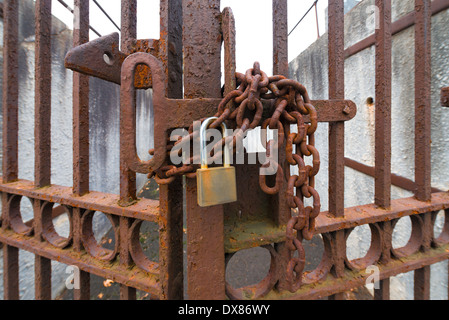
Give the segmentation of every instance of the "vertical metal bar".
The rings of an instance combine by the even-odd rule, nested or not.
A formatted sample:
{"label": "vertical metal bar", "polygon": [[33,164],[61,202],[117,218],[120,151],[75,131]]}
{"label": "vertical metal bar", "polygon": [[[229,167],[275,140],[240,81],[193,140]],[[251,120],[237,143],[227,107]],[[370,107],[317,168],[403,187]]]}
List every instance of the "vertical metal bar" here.
{"label": "vertical metal bar", "polygon": [[[197,203],[197,192],[196,179],[186,178],[187,234],[187,293],[189,299],[198,300],[217,299],[221,300],[225,299],[225,264],[224,241],[224,220],[223,205],[205,208],[199,207]],[[221,97],[221,45],[222,41],[220,19],[220,0],[205,0],[191,1],[183,0],[183,27],[184,67],[184,98],[195,98],[204,97],[217,98]],[[209,66],[206,70],[203,65]]]}
{"label": "vertical metal bar", "polygon": [[[120,241],[119,250],[119,260],[121,265],[128,267],[132,265],[132,259],[129,248],[130,230],[131,225],[132,221],[130,218],[121,216],[119,219],[119,237]],[[120,300],[136,300],[136,289],[122,284],[120,286]]]}
{"label": "vertical metal bar", "polygon": [[[344,0],[330,0],[328,9],[329,15],[328,23],[329,51],[329,99],[344,99],[345,95],[344,88]],[[329,123],[329,213],[336,217],[344,217],[344,129],[345,127],[344,122]]]}
{"label": "vertical metal bar", "polygon": [[178,177],[174,182],[168,185],[160,185],[160,211],[161,219],[166,224],[160,226],[160,251],[159,258],[160,278],[162,295],[161,299],[174,300],[183,300],[183,206],[183,197],[178,196],[183,194],[183,189],[182,178]]}
{"label": "vertical metal bar", "polygon": [[81,270],[80,269],[79,280],[79,289],[74,288],[74,300],[90,300],[90,274]]}
{"label": "vertical metal bar", "polygon": [[[37,0],[35,10],[35,34],[36,38],[35,61],[35,185],[39,188],[50,185],[51,181],[51,26],[52,22],[51,9],[51,0]],[[37,255],[35,255],[35,300],[51,300],[51,260]],[[42,215],[47,213],[41,210],[42,204],[41,200],[35,200],[34,203],[36,237],[41,239],[42,225]]]}
{"label": "vertical metal bar", "polygon": [[[416,188],[415,197],[421,201],[429,201],[431,198],[431,19],[432,15],[431,8],[431,0],[415,0],[415,178]],[[414,271],[414,291],[416,300],[430,300],[430,265]],[[424,221],[425,225],[430,222]]]}
{"label": "vertical metal bar", "polygon": [[137,0],[122,0],[121,3],[121,51],[126,54],[130,53],[134,44],[135,44],[137,35]]}
{"label": "vertical metal bar", "polygon": [[[137,18],[137,0],[121,0],[121,51],[126,54],[130,54],[132,47],[136,40],[137,34],[137,27],[136,22]],[[136,173],[130,170],[127,166],[121,154],[120,165],[120,198],[123,203],[130,202],[136,199]]]}
{"label": "vertical metal bar", "polygon": [[[379,24],[375,26],[376,54],[376,109],[375,154],[375,204],[383,208],[389,208],[391,204],[391,54],[392,39],[391,18],[391,0],[376,0],[376,6],[379,17],[375,17]],[[380,288],[375,291],[374,300],[389,300],[390,296],[390,278],[379,281]],[[383,257],[385,261],[391,257]]]}
{"label": "vertical metal bar", "polygon": [[224,71],[224,77],[225,81],[224,86],[224,95],[226,95],[237,87],[236,76],[235,78],[236,66],[236,43],[235,39],[236,35],[235,23],[235,19],[231,8],[228,7],[223,10],[223,23],[222,23],[224,47],[224,64],[226,67]]}
{"label": "vertical metal bar", "polygon": [[[73,242],[73,249],[78,252],[81,252],[83,249],[82,238],[82,232],[81,219],[86,210],[79,208],[73,208],[72,217]],[[79,289],[74,289],[74,300],[90,300],[90,273],[80,270],[79,278],[80,282]]]}
{"label": "vertical metal bar", "polygon": [[[74,71],[73,78],[73,192],[77,195],[82,195],[89,192],[89,78],[90,77]],[[73,42],[74,47],[79,46],[89,41],[89,2],[78,0],[74,0],[74,19]]]}
{"label": "vertical metal bar", "polygon": [[288,13],[288,9],[287,0],[273,0],[272,4],[273,20],[273,75],[283,75],[287,77],[289,76],[288,61]]}
{"label": "vertical metal bar", "polygon": [[[382,264],[388,264],[391,260],[392,242],[393,226],[391,221],[387,221],[379,223],[379,227],[381,230],[381,257],[379,261]],[[377,300],[390,300],[390,278],[386,278],[379,282],[380,288],[375,290],[374,299]]]}
{"label": "vertical metal bar", "polygon": [[[18,27],[19,22],[18,11],[18,0],[5,0],[3,3],[3,76],[3,98],[2,102],[3,110],[3,121],[2,174],[3,182],[9,182],[18,179],[18,98],[19,94],[18,75]],[[4,244],[3,249],[3,266],[4,300],[19,300],[19,274],[18,267],[19,249]],[[7,196],[3,193],[2,200],[3,217],[8,216],[6,202]]]}
{"label": "vertical metal bar", "polygon": [[[182,300],[184,295],[183,284],[183,198],[179,196],[183,194],[183,180],[179,177],[169,185],[159,185],[159,192],[161,224],[159,228],[160,236],[160,252],[159,257],[161,292],[161,299],[174,300]],[[182,99],[183,94],[182,85],[182,63],[183,59],[182,54],[182,8],[182,0],[160,0],[160,26],[161,42],[159,48],[159,56],[163,63],[168,81],[167,88],[167,98]]]}
{"label": "vertical metal bar", "polygon": [[390,300],[390,278],[388,278],[379,281],[379,289],[376,289],[374,293],[374,299],[377,300],[382,300],[382,301],[386,300]]}
{"label": "vertical metal bar", "polygon": [[[51,300],[51,260],[45,258],[35,254],[35,300]],[[43,237],[44,227],[43,223],[44,219],[43,218],[46,214],[47,216],[52,214],[52,206],[47,205],[44,201],[37,199],[33,199],[34,224],[33,222],[34,232],[34,237],[39,241],[45,242],[45,240]]]}
{"label": "vertical metal bar", "polygon": [[[287,0],[272,0],[273,29],[273,75],[283,75],[289,78],[288,59],[288,5]],[[291,216],[291,211],[285,200],[287,191],[287,184],[283,183],[279,193],[271,197],[272,209],[275,220],[278,225],[286,225]],[[288,283],[286,279],[286,273],[282,271],[287,268],[287,264],[290,259],[291,253],[284,243],[278,243],[275,247],[279,255],[277,263],[281,271],[278,275],[279,281],[277,286],[280,290],[288,287]],[[282,168],[286,174],[290,172],[290,166],[286,160],[285,150],[281,148],[278,152],[278,161]],[[274,180],[274,177],[270,177],[270,180]]]}
{"label": "vertical metal bar", "polygon": [[183,99],[183,84],[182,80],[183,66],[182,27],[182,0],[160,0],[160,33],[161,41],[159,45],[159,56],[165,68],[166,74],[166,79],[168,80],[167,89],[167,96],[170,98],[179,99]]}
{"label": "vertical metal bar", "polygon": [[19,272],[18,267],[19,251],[17,248],[5,245],[3,247],[3,271],[4,299],[7,300],[19,300]]}
{"label": "vertical metal bar", "polygon": [[136,300],[136,289],[125,285],[120,285],[120,300]]}
{"label": "vertical metal bar", "polygon": [[431,267],[429,266],[425,266],[424,268],[418,269],[414,271],[414,299],[417,300],[430,300],[430,275]]}
{"label": "vertical metal bar", "polygon": [[18,0],[9,0],[4,2],[4,35],[3,44],[4,48],[3,73],[3,99],[2,103],[3,107],[3,170],[2,174],[4,182],[9,182],[18,179],[18,99],[19,95],[18,72]]}
{"label": "vertical metal bar", "polygon": [[415,0],[415,174],[416,190],[415,195],[418,200],[423,201],[429,201],[431,198],[431,18],[432,14],[431,9],[431,0]]}
{"label": "vertical metal bar", "polygon": [[[129,55],[135,42],[137,35],[137,0],[121,0],[121,51]],[[120,165],[120,196],[122,203],[131,202],[137,198],[136,191],[136,173],[129,169],[121,154]],[[124,217],[120,217],[120,233],[121,237],[120,252],[120,263],[127,265],[130,261],[127,237],[130,226],[130,222],[128,218]],[[121,300],[136,300],[136,289],[124,285],[120,285],[120,296]]]}
{"label": "vertical metal bar", "polygon": [[35,11],[36,44],[35,55],[35,185],[40,188],[51,184],[51,180],[51,25],[52,21],[51,14],[51,0],[37,0]]}
{"label": "vertical metal bar", "polygon": [[[345,62],[344,57],[344,0],[329,0],[328,13],[328,41],[329,69],[329,99],[344,99],[345,95],[344,84],[344,66]],[[329,124],[329,213],[336,217],[344,217],[344,172],[345,168],[344,163],[344,131],[345,127],[344,122],[334,122]],[[334,247],[336,248],[334,260],[334,270],[335,276],[340,277],[344,268],[344,261],[340,258],[344,255],[340,252],[346,248],[344,230],[336,231]],[[342,292],[329,297],[329,300],[344,300],[346,295]]]}
{"label": "vertical metal bar", "polygon": [[[273,0],[272,4],[273,24],[273,74],[289,77],[288,60],[288,9],[287,0]],[[276,220],[277,224],[282,225],[286,225],[291,217],[291,211],[286,201],[287,185],[284,182],[278,194],[274,197],[274,205],[272,209]],[[290,171],[290,166],[287,161],[285,151],[281,148],[278,154],[278,161],[287,176]]]}
{"label": "vertical metal bar", "polygon": [[[73,193],[80,196],[89,192],[89,78],[90,77],[74,71],[73,76]],[[89,1],[74,0],[74,19],[73,42],[74,47],[79,46],[89,41]],[[79,278],[80,282],[79,289],[74,289],[74,300],[90,300],[90,274],[84,271],[80,270]],[[83,247],[81,237],[81,218],[84,210],[80,208],[74,208],[72,221],[74,233],[74,250],[81,251]]]}
{"label": "vertical metal bar", "polygon": [[51,260],[37,255],[35,255],[35,300],[51,300]]}
{"label": "vertical metal bar", "polygon": [[389,208],[391,201],[391,47],[392,43],[391,18],[391,0],[376,0],[376,7],[378,8],[379,16],[377,20],[380,24],[376,29],[375,35],[376,41],[376,107],[375,111],[376,124],[375,137],[376,135],[375,148],[375,204],[383,208]]}

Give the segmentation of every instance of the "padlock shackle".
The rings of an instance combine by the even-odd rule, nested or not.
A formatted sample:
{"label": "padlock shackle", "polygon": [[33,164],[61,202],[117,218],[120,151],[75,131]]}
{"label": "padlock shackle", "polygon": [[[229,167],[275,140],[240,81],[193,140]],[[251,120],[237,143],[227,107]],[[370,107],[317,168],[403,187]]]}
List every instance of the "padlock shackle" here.
{"label": "padlock shackle", "polygon": [[[208,169],[208,163],[207,159],[208,159],[206,139],[206,131],[211,123],[218,119],[217,117],[212,117],[205,120],[202,124],[200,130],[200,145],[201,167],[203,169]],[[226,144],[224,146],[224,162],[223,167],[230,167],[230,151]],[[228,136],[227,131],[227,127],[224,121],[221,125],[222,133],[222,137],[225,138]]]}

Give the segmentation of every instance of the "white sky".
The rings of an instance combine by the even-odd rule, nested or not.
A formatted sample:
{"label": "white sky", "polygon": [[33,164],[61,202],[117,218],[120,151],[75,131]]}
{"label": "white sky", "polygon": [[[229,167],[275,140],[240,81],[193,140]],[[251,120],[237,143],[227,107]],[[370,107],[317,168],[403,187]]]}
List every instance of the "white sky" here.
{"label": "white sky", "polygon": [[[262,70],[272,75],[272,0],[221,0],[222,9],[226,7],[231,7],[236,20],[237,40],[237,71],[242,73],[251,68],[254,61],[260,61]],[[148,38],[159,39],[159,0],[138,0],[138,39]],[[317,39],[317,32],[314,8],[303,21],[289,37],[289,61],[293,59]],[[90,25],[102,35],[106,35],[118,31],[115,27],[91,0],[90,13]],[[292,29],[313,3],[315,0],[288,0],[289,14],[288,19],[289,31]],[[120,25],[120,0],[97,0],[119,27]],[[57,1],[53,0],[52,9],[54,15],[72,28],[73,24],[73,15]],[[318,5],[318,14],[320,32],[321,36],[325,30],[325,9],[328,4],[328,0],[319,0]],[[64,0],[72,9],[74,0]],[[98,37],[91,32],[91,40]]]}

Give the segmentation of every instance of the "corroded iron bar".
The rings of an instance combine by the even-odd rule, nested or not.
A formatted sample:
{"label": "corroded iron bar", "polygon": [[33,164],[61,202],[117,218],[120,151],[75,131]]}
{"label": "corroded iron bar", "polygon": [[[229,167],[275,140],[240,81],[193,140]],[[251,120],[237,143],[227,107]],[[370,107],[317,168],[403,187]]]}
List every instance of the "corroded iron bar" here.
{"label": "corroded iron bar", "polygon": [[3,46],[4,48],[3,73],[3,153],[2,166],[3,176],[6,181],[12,181],[18,179],[18,97],[19,93],[18,72],[18,23],[18,0],[9,0],[4,3],[4,27]]}
{"label": "corroded iron bar", "polygon": [[390,207],[391,195],[391,80],[392,75],[391,70],[391,50],[392,46],[391,23],[391,0],[376,0],[376,6],[379,10],[379,25],[375,32],[376,44],[376,106],[375,110],[376,124],[375,134],[376,138],[375,145],[375,203],[381,207],[386,208]]}
{"label": "corroded iron bar", "polygon": [[[89,192],[89,92],[89,76],[74,71],[73,76],[73,191],[74,195],[80,196]],[[80,46],[89,41],[89,2],[78,0],[74,0],[74,19],[73,42],[74,47]],[[73,245],[75,250],[81,251],[83,247],[82,242],[82,231],[81,219],[86,210],[81,208],[73,208],[72,216],[73,232]],[[90,300],[90,274],[80,270],[79,277],[80,279],[79,288],[74,288],[74,300]]]}
{"label": "corroded iron bar", "polygon": [[51,10],[51,0],[38,0],[36,3],[36,11],[35,15],[36,27],[36,44],[35,67],[35,180],[36,186],[41,187],[48,186],[51,182],[51,73],[51,40],[51,25],[52,21]]}
{"label": "corroded iron bar", "polygon": [[[3,113],[3,122],[2,173],[6,181],[15,181],[18,177],[18,96],[19,92],[18,73],[18,30],[19,26],[18,7],[18,0],[5,0],[3,4],[3,11],[4,15],[3,36],[3,101],[2,105]],[[3,273],[4,295],[4,300],[19,300],[19,286],[18,249],[7,244],[3,245]],[[7,205],[8,196],[2,193],[2,228],[6,230],[7,226],[5,220],[9,215],[9,208]]]}
{"label": "corroded iron bar", "polygon": [[[344,0],[330,0],[328,8],[328,42],[329,78],[329,99],[344,99],[345,94],[344,81],[345,76],[344,63]],[[330,122],[329,125],[329,193],[329,211],[331,215],[337,218],[344,218],[344,190],[345,186],[344,182],[345,172],[344,162],[345,138],[345,127],[344,122]],[[334,259],[332,270],[336,276],[342,276],[342,270],[344,270],[344,260],[340,259],[345,255],[346,245],[343,231],[337,231],[334,235],[335,240],[333,243],[335,251],[333,255]],[[339,292],[330,296],[328,300],[345,300],[344,294]]]}
{"label": "corroded iron bar", "polygon": [[[288,59],[288,7],[287,0],[272,0],[273,30],[273,75],[282,75],[289,78]],[[277,225],[286,225],[291,217],[291,210],[286,200],[288,189],[286,178],[281,185],[279,192],[271,197],[271,210],[273,213],[274,220]],[[279,281],[277,287],[284,288],[288,286],[287,275],[285,271],[293,253],[288,250],[286,243],[279,243],[275,245],[278,253],[277,263],[279,267],[278,275]],[[290,170],[290,166],[286,159],[286,152],[284,148],[279,148],[278,153],[278,162],[285,174],[284,176],[289,176]],[[269,180],[270,185],[275,185],[276,176],[271,176]]]}
{"label": "corroded iron bar", "polygon": [[[329,99],[344,99],[345,94],[344,89],[344,5],[342,0],[333,0],[329,2]],[[344,216],[344,123],[340,122],[331,122],[329,125],[329,211],[336,217],[340,217]]]}
{"label": "corroded iron bar", "polygon": [[[77,195],[82,195],[89,192],[89,77],[74,71],[73,78],[73,169],[74,193]],[[75,0],[74,5],[74,17],[73,44],[75,48],[89,41],[89,3],[84,1]]]}
{"label": "corroded iron bar", "polygon": [[[135,41],[137,34],[136,18],[137,12],[137,0],[121,0],[121,51],[126,54],[129,54]],[[120,162],[120,193],[121,203],[124,205],[130,204],[137,199],[136,194],[136,173],[129,168],[124,158],[126,151],[123,147],[123,143],[121,143]],[[123,118],[124,115],[121,111],[120,118],[121,128],[124,121]],[[135,119],[135,110],[131,116]],[[132,98],[135,102],[135,93]]]}
{"label": "corroded iron bar", "polygon": [[[51,32],[52,19],[51,10],[51,0],[37,0],[35,10],[35,33],[36,38],[35,61],[35,173],[35,183],[36,187],[41,188],[50,185],[51,181],[51,73]],[[51,260],[36,254],[35,259],[35,300],[51,300]],[[42,216],[43,212],[40,210],[41,204],[40,200],[34,200],[35,237],[42,241]]]}
{"label": "corroded iron bar", "polygon": [[13,231],[7,230],[0,230],[0,241],[6,244],[35,254],[46,259],[58,261],[65,264],[79,267],[82,271],[112,280],[115,282],[147,292],[153,295],[159,296],[160,292],[160,288],[157,274],[146,272],[137,267],[128,268],[119,264],[112,264],[106,261],[101,261],[85,254],[81,254],[71,249],[59,249],[50,244],[44,242],[40,242],[33,238],[24,236],[18,236]]}
{"label": "corroded iron bar", "polygon": [[93,191],[83,196],[79,197],[73,195],[71,187],[65,187],[54,185],[44,188],[36,189],[32,181],[20,180],[16,182],[7,184],[0,183],[0,191],[10,194],[15,194],[27,197],[74,207],[82,208],[94,211],[98,211],[110,214],[149,221],[158,222],[159,206],[159,202],[154,200],[145,199],[141,199],[134,205],[126,207],[122,207],[118,205],[119,197],[118,195],[102,193]]}
{"label": "corroded iron bar", "polygon": [[415,0],[415,67],[415,106],[415,180],[417,187],[415,195],[420,201],[429,201],[431,192],[431,0]]}
{"label": "corroded iron bar", "polygon": [[[224,222],[223,205],[206,208],[199,207],[197,203],[197,192],[196,179],[186,178],[187,232],[187,292],[189,299],[201,300],[208,299],[225,299],[225,260],[223,240],[224,236]],[[221,45],[220,0],[201,0],[197,1],[183,0],[183,20],[184,72],[184,97],[188,99],[204,97],[221,98]],[[207,70],[203,67],[207,65]]]}
{"label": "corroded iron bar", "polygon": [[[415,197],[421,201],[429,201],[431,198],[431,75],[431,20],[432,16],[431,7],[431,0],[415,0],[415,107],[415,180],[416,186]],[[430,265],[416,271],[415,270],[414,285],[415,300],[430,300]],[[424,228],[429,227],[429,218],[424,221]]]}
{"label": "corroded iron bar", "polygon": [[[175,300],[181,300],[184,298],[183,247],[183,197],[179,196],[183,193],[183,179],[179,177],[169,185],[159,185],[160,218],[159,233],[160,242],[159,247],[159,261],[161,294],[160,299]],[[183,84],[182,79],[183,54],[182,37],[182,0],[162,0],[160,3],[160,14],[161,20],[160,24],[161,36],[159,47],[159,59],[161,60],[167,80],[167,90],[166,94],[167,98],[178,99],[182,99]]]}

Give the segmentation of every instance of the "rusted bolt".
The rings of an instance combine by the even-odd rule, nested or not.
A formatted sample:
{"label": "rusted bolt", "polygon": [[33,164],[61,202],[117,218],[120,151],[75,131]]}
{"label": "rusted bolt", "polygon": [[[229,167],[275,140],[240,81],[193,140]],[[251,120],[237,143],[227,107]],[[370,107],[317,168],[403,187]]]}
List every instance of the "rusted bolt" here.
{"label": "rusted bolt", "polygon": [[343,109],[342,112],[347,115],[349,115],[351,110],[349,106],[346,105]]}

